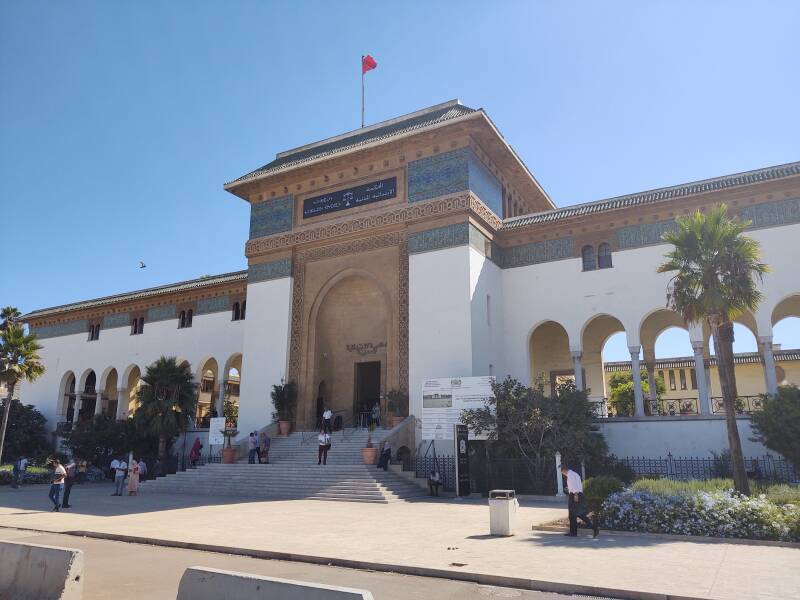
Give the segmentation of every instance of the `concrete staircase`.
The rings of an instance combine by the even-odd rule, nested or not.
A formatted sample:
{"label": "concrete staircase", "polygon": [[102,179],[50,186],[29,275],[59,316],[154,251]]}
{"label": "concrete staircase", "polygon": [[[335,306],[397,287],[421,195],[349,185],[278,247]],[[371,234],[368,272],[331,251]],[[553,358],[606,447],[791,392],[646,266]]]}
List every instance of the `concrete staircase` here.
{"label": "concrete staircase", "polygon": [[[385,503],[426,496],[427,492],[417,484],[395,473],[379,470],[373,465],[364,465],[361,454],[368,435],[366,431],[346,430],[332,434],[332,446],[325,466],[317,466],[317,439],[314,433],[294,433],[284,438],[273,438],[270,453],[270,464],[252,465],[245,460],[234,464],[211,464],[142,483],[143,492],[185,493],[199,495],[270,499],[315,499],[319,500]],[[377,446],[386,434],[385,430],[376,430],[371,437]]]}

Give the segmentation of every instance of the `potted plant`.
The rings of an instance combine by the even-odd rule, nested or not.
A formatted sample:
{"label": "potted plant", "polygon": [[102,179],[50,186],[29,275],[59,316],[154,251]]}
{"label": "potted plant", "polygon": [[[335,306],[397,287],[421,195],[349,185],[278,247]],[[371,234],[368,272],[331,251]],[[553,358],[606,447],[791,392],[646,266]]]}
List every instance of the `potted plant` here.
{"label": "potted plant", "polygon": [[221,431],[225,439],[225,443],[222,451],[223,461],[224,464],[231,464],[235,462],[236,456],[236,449],[231,446],[231,438],[235,437],[239,433],[237,429],[227,427]]}
{"label": "potted plant", "polygon": [[239,408],[237,404],[228,399],[226,399],[223,406],[223,415],[225,418],[225,422],[226,428],[235,428],[238,423]]}
{"label": "potted plant", "polygon": [[291,423],[293,419],[297,395],[296,383],[292,381],[285,383],[281,379],[281,384],[274,385],[271,394],[274,408],[273,419],[278,421],[280,435],[285,436],[289,434],[291,427]]}
{"label": "potted plant", "polygon": [[387,394],[387,407],[390,414],[391,412],[390,425],[393,428],[400,424],[405,418],[408,412],[408,400],[409,400],[407,392],[401,389],[392,389]]}
{"label": "potted plant", "polygon": [[374,447],[371,437],[375,429],[374,423],[370,423],[368,429],[369,432],[367,441],[365,446],[362,450],[362,457],[364,465],[372,465],[376,463],[378,452],[378,448]]}

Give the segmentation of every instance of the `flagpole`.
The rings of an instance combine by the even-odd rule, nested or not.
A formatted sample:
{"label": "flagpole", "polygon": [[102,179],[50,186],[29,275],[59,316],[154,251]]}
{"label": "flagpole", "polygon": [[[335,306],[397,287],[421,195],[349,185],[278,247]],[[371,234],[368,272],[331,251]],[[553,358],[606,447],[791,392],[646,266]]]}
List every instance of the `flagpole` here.
{"label": "flagpole", "polygon": [[364,54],[361,57],[362,82],[361,91],[361,128],[364,128],[365,122],[365,75],[363,66],[364,62]]}

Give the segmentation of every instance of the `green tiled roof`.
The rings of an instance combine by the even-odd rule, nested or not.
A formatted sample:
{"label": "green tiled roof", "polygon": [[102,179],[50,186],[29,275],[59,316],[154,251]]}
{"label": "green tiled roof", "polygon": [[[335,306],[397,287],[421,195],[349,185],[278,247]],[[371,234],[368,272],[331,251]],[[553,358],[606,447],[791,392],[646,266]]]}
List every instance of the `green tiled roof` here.
{"label": "green tiled roof", "polygon": [[142,299],[174,292],[207,287],[235,281],[247,281],[248,270],[244,270],[212,276],[206,276],[191,280],[119,294],[47,308],[35,310],[23,316],[23,319],[41,317],[64,312],[97,307],[132,300]]}
{"label": "green tiled roof", "polygon": [[456,100],[448,102],[406,115],[288,151],[279,153],[274,160],[261,167],[226,184],[226,188],[248,181],[255,178],[268,175],[321,158],[330,156],[379,141],[385,141],[415,131],[422,130],[477,111],[461,104]]}
{"label": "green tiled roof", "polygon": [[709,179],[646,191],[623,196],[560,208],[553,210],[510,218],[503,221],[503,229],[512,229],[525,226],[556,221],[572,217],[586,215],[647,204],[746,185],[800,175],[800,161],[775,166]]}

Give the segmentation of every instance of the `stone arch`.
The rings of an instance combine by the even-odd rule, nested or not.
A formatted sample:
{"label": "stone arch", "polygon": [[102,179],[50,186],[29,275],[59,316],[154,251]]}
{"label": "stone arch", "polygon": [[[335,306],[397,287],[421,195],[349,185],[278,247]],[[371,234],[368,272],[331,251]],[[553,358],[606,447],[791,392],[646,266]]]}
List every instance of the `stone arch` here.
{"label": "stone arch", "polygon": [[127,391],[127,406],[121,407],[120,414],[121,418],[127,418],[135,413],[138,400],[138,393],[141,383],[142,372],[139,366],[134,364],[128,366],[125,370],[122,383]]}
{"label": "stone arch", "polygon": [[220,412],[222,408],[219,404],[219,392],[218,387],[220,379],[219,362],[212,356],[206,356],[197,363],[197,369],[195,373],[195,378],[199,385],[197,395],[197,401],[195,417],[197,427],[207,427],[209,419],[217,416],[221,416]]}
{"label": "stone arch", "polygon": [[608,396],[606,385],[602,352],[606,343],[611,336],[617,333],[626,333],[625,328],[621,320],[609,314],[601,313],[590,318],[581,328],[581,361],[584,374],[583,380],[584,388],[588,390],[591,396],[600,399]]}
{"label": "stone arch", "polygon": [[111,417],[116,418],[117,414],[119,377],[116,368],[110,367],[104,371],[98,391],[99,400],[101,403],[101,414]]}
{"label": "stone arch", "polygon": [[58,421],[73,422],[75,414],[75,405],[77,385],[77,379],[73,371],[66,371],[62,377],[59,386],[59,396]]}
{"label": "stone arch", "polygon": [[547,393],[553,393],[555,385],[564,379],[574,379],[574,369],[570,349],[569,338],[566,328],[557,321],[547,320],[538,323],[530,333],[528,350],[531,381],[533,386],[542,385]]}
{"label": "stone arch", "polygon": [[[306,342],[304,385],[298,397],[297,421],[310,427],[316,420],[316,400],[319,384],[325,380],[332,411],[357,412],[359,399],[356,381],[361,363],[379,363],[380,397],[369,401],[380,400],[387,390],[398,385],[398,372],[397,357],[389,350],[396,347],[394,324],[397,315],[391,293],[384,283],[369,270],[350,266],[339,271],[328,278],[314,297],[309,314]],[[372,348],[350,350],[346,348],[349,343],[372,343]],[[353,326],[358,326],[359,335],[365,339],[351,339]]]}

